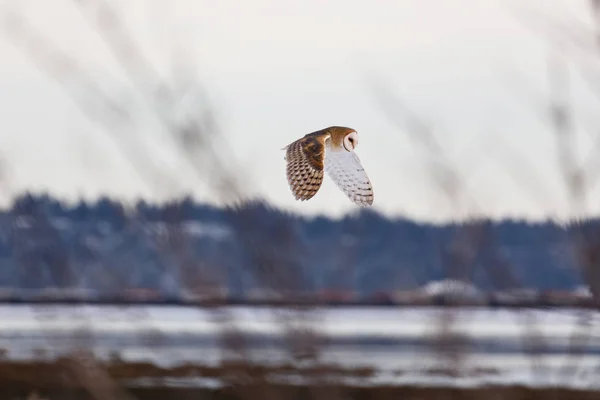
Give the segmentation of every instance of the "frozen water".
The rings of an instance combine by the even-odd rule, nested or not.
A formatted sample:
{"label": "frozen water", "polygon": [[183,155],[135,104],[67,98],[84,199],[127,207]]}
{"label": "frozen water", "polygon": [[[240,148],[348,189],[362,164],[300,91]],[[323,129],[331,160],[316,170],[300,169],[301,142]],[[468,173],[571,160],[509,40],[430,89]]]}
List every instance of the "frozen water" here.
{"label": "frozen water", "polygon": [[[600,387],[598,376],[600,364],[600,313],[589,310],[562,309],[556,310],[462,308],[448,316],[448,308],[351,307],[317,308],[305,312],[263,307],[239,307],[205,308],[166,306],[98,306],[0,305],[0,346],[6,350],[5,357],[18,359],[54,357],[81,346],[92,348],[98,355],[106,358],[116,355],[125,360],[149,361],[162,365],[175,365],[188,362],[210,365],[218,364],[224,353],[217,340],[226,322],[231,322],[250,338],[250,355],[254,361],[275,364],[291,360],[282,337],[283,322],[299,327],[314,327],[327,339],[320,354],[320,360],[346,367],[373,367],[378,374],[361,384],[393,383],[474,385],[488,383],[518,383],[528,385],[561,385],[575,387]],[[432,370],[443,370],[453,355],[446,357],[434,347],[436,335],[449,318],[454,322],[445,330],[466,339],[460,355],[466,369],[463,375],[456,377],[432,374]],[[544,374],[536,370],[527,346],[534,346],[537,355],[535,361],[554,372],[568,368],[576,373],[563,378],[560,373]]]}

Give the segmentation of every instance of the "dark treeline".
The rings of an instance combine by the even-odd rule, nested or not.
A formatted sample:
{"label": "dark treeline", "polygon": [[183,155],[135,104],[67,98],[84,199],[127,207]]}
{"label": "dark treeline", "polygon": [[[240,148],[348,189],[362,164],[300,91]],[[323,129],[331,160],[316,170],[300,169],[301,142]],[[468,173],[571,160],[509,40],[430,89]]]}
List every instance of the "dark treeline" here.
{"label": "dark treeline", "polygon": [[375,292],[411,289],[436,280],[452,278],[473,282],[481,290],[495,290],[520,287],[540,289],[572,289],[586,282],[580,271],[574,237],[583,228],[598,228],[600,220],[591,220],[567,226],[552,222],[534,223],[511,220],[438,225],[419,223],[403,218],[390,219],[371,210],[362,209],[341,219],[323,217],[305,218],[278,210],[258,201],[226,209],[198,203],[188,198],[162,205],[153,205],[142,201],[128,206],[105,197],[93,203],[80,202],[70,207],[49,196],[26,194],[15,200],[11,208],[0,213],[0,286],[11,288],[86,288],[111,294],[127,288],[149,288],[168,296],[176,296],[184,288],[207,288],[226,287],[231,296],[244,296],[257,288],[294,289],[312,292],[324,290],[352,290],[359,295],[368,296]]}

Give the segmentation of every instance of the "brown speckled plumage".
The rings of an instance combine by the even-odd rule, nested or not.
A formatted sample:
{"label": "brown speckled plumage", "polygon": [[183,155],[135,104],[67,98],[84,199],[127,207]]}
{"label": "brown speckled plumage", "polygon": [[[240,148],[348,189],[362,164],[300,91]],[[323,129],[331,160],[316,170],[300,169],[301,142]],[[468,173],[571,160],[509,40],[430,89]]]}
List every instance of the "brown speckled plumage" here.
{"label": "brown speckled plumage", "polygon": [[304,201],[313,197],[317,192],[321,186],[324,174],[324,158],[325,146],[324,142],[325,138],[321,135],[314,135],[310,134],[290,144],[287,148],[286,154],[287,166],[287,176],[289,185],[296,199]]}

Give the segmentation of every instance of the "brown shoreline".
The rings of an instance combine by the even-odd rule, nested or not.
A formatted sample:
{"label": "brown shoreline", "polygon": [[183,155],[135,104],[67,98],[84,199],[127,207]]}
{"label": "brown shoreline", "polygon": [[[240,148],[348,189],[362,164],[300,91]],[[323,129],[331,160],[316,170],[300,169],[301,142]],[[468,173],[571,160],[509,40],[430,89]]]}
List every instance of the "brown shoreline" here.
{"label": "brown shoreline", "polygon": [[[232,362],[215,367],[204,367],[186,365],[170,368],[161,368],[148,363],[135,363],[115,362],[103,365],[98,364],[85,357],[63,358],[53,362],[14,362],[6,360],[0,362],[0,399],[25,399],[34,392],[42,398],[50,400],[58,399],[129,398],[128,393],[138,400],[173,399],[192,399],[223,400],[246,399],[342,399],[416,399],[424,400],[435,399],[483,399],[487,400],[548,398],[553,399],[600,399],[600,391],[582,390],[562,388],[533,388],[520,385],[490,385],[474,388],[426,387],[415,385],[365,387],[346,385],[335,380],[335,376],[352,377],[369,377],[374,371],[367,369],[342,369],[324,366],[299,370],[291,366],[279,367],[275,370],[243,363]],[[143,377],[186,377],[219,378],[224,380],[225,386],[217,389],[211,388],[143,387],[123,383]],[[311,378],[312,385],[274,384],[265,377],[272,372],[300,372],[302,376]],[[333,378],[318,379],[324,373]]]}
{"label": "brown shoreline", "polygon": [[[322,400],[338,399],[375,400],[393,400],[400,399],[423,400],[459,399],[478,400],[523,400],[538,399],[567,400],[600,400],[600,392],[593,391],[553,388],[538,389],[521,386],[475,388],[471,389],[453,388],[430,388],[413,386],[365,388],[334,386],[316,386],[306,387],[275,385],[264,386],[247,385],[218,389],[158,388],[138,388],[126,389],[126,394],[109,398],[114,399],[134,398],[138,400],[190,399],[209,400],[229,400],[270,399],[274,400],[299,399]],[[0,399],[34,399],[33,393],[38,395],[37,399],[52,400],[97,400],[96,396],[84,389],[51,389],[41,390],[34,387],[23,388],[11,387],[0,387]]]}

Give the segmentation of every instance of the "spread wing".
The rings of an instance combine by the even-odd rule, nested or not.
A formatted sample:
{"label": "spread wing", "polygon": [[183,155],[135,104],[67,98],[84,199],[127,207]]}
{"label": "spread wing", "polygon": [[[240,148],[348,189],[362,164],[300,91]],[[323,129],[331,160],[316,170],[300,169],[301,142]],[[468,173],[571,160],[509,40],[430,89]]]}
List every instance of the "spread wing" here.
{"label": "spread wing", "polygon": [[358,156],[355,152],[349,152],[344,149],[335,149],[331,147],[330,140],[327,144],[327,148],[325,160],[325,169],[330,177],[343,192],[356,204],[362,206],[368,206],[372,205],[374,196],[371,183],[362,165]]}
{"label": "spread wing", "polygon": [[318,135],[308,135],[292,143],[286,147],[286,154],[285,159],[287,162],[286,172],[289,185],[292,192],[297,200],[305,201],[313,197],[317,192],[321,186],[324,174],[325,140],[329,137],[328,133]]}

